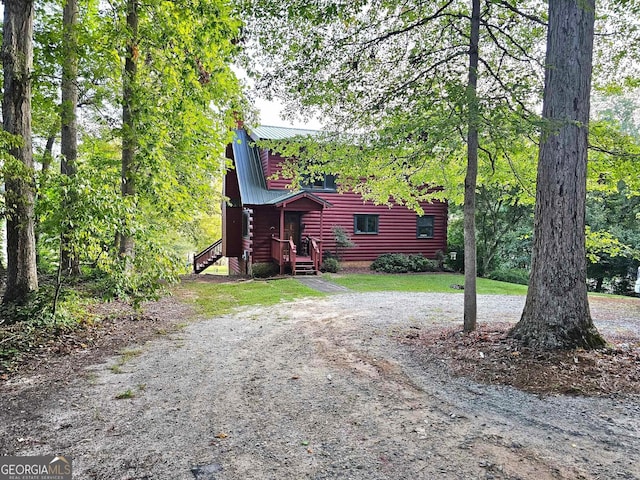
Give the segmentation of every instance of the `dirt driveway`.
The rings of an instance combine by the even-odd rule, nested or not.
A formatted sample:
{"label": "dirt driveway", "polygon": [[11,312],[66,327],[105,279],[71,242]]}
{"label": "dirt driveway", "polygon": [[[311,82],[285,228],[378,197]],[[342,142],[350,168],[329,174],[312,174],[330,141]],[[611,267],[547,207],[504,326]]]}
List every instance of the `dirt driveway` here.
{"label": "dirt driveway", "polygon": [[[214,479],[218,480],[309,479],[640,479],[640,403],[638,397],[591,398],[527,394],[508,387],[485,386],[448,375],[440,363],[398,340],[410,331],[460,323],[462,298],[459,294],[348,293],[263,308],[250,308],[222,317],[192,323],[181,331],[131,349],[125,355],[88,368],[85,375],[64,386],[45,393],[35,404],[26,404],[20,393],[38,384],[38,378],[22,378],[5,388],[0,429],[6,454],[62,454],[72,456],[77,479]],[[609,303],[593,302],[594,318],[603,333],[640,329],[640,306],[632,303],[619,315]],[[481,322],[517,320],[524,301],[522,297],[480,296],[479,317]]]}

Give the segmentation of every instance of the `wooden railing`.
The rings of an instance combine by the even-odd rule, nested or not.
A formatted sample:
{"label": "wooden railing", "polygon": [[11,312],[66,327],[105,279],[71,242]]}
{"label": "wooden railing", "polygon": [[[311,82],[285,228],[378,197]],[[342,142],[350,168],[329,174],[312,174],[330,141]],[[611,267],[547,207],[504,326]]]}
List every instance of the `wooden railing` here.
{"label": "wooden railing", "polygon": [[296,246],[291,237],[287,240],[282,240],[272,235],[271,242],[271,258],[276,261],[280,267],[280,273],[283,274],[285,265],[289,264],[293,267],[292,269],[295,273],[296,251]]}
{"label": "wooden railing", "polygon": [[295,277],[295,273],[296,269],[295,269],[297,257],[297,249],[295,243],[294,243],[292,238],[290,237],[288,241],[288,254],[289,260],[291,267],[292,273]]}
{"label": "wooden railing", "polygon": [[222,238],[198,253],[194,254],[193,265],[195,274],[201,272],[216,261],[221,258],[222,254]]}
{"label": "wooden railing", "polygon": [[322,261],[322,242],[310,236],[309,241],[309,253],[315,269],[316,273],[319,272]]}

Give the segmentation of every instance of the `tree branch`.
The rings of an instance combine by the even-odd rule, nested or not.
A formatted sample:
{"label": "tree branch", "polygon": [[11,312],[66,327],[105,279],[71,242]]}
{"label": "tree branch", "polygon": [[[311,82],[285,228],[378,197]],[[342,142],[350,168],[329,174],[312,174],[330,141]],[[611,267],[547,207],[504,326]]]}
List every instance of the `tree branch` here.
{"label": "tree branch", "polygon": [[459,15],[455,15],[443,12],[454,2],[450,0],[443,5],[432,15],[425,17],[403,28],[402,28],[388,32],[378,37],[368,41],[363,44],[363,49],[374,44],[379,44],[392,37],[406,33],[416,28],[418,28],[438,18],[449,16],[459,19]]}
{"label": "tree branch", "polygon": [[526,13],[516,7],[512,5],[506,0],[494,0],[496,4],[500,5],[516,14],[529,20],[544,26],[547,27],[549,24],[540,17],[536,15]]}

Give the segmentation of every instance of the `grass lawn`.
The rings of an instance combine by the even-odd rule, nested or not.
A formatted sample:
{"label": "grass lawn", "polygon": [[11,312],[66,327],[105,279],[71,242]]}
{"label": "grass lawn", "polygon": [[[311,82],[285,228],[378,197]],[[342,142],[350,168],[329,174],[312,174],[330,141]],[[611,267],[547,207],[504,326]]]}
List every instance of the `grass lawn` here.
{"label": "grass lawn", "polygon": [[225,283],[215,283],[192,281],[183,281],[175,291],[175,294],[196,304],[199,313],[209,316],[223,315],[238,307],[252,305],[272,305],[284,301],[288,301],[303,297],[324,296],[324,294],[311,289],[292,278],[262,281],[252,281]]}
{"label": "grass lawn", "polygon": [[[309,288],[292,278],[274,280],[232,281],[226,283],[185,280],[174,291],[177,296],[195,304],[199,313],[208,316],[223,315],[238,307],[254,305],[271,305],[306,297],[320,297],[326,295]],[[464,290],[451,288],[452,285],[464,285],[464,275],[439,273],[429,274],[381,274],[355,273],[353,274],[325,274],[323,278],[336,284],[344,286],[356,292],[394,291],[409,292],[432,292],[461,294]],[[481,278],[477,278],[477,294],[527,295],[527,286],[497,281]],[[602,295],[609,298],[613,295]]]}
{"label": "grass lawn", "polygon": [[[438,274],[351,274],[347,275],[333,274],[326,274],[324,278],[338,284],[359,292],[384,291],[425,292],[458,293],[462,294],[463,290],[453,289],[450,285],[464,285],[464,275],[454,274]],[[526,295],[527,290],[526,286],[480,278],[477,278],[477,294]]]}

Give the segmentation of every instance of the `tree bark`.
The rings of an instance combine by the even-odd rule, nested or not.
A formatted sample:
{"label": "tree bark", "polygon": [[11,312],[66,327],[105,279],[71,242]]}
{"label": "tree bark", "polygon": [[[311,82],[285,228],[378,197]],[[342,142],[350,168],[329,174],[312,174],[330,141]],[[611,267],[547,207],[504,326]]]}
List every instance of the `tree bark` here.
{"label": "tree bark", "polygon": [[[78,43],[77,38],[78,0],[66,0],[63,10],[63,33],[62,46],[63,54],[61,92],[62,97],[61,114],[61,152],[62,156],[60,166],[61,174],[71,177],[75,177],[77,173],[77,115],[78,93]],[[64,271],[74,274],[80,274],[79,257],[69,239],[71,227],[67,221],[61,232],[61,256],[60,260]],[[66,210],[70,212],[74,210],[74,202],[73,188]]]}
{"label": "tree bark", "polygon": [[[53,146],[54,146],[57,134],[57,129],[56,132],[48,135],[44,150],[41,159],[41,173],[45,174],[50,170],[53,160]],[[39,254],[38,247],[40,239],[41,228],[40,227],[40,219],[39,215],[35,214],[34,222],[34,226],[36,249],[36,265],[39,264]],[[35,195],[35,201],[37,205],[38,200],[38,195]]]}
{"label": "tree bark", "polygon": [[463,213],[464,217],[464,249],[465,253],[464,264],[465,273],[464,292],[464,332],[475,331],[477,319],[477,300],[476,295],[477,257],[475,212],[478,163],[478,109],[477,89],[479,54],[480,0],[472,0],[472,10],[467,93],[467,102],[469,114],[467,150],[467,168],[465,180]]}
{"label": "tree bark", "polygon": [[[138,48],[137,40],[138,34],[138,0],[127,0],[127,25],[130,37],[127,46],[123,79],[123,143],[121,169],[121,193],[125,200],[129,197],[134,197],[136,193],[136,184],[135,180],[136,172],[136,155],[137,145],[136,124],[138,112],[136,95]],[[135,245],[133,236],[127,231],[119,232],[119,251],[127,269],[131,268],[135,252]]]}
{"label": "tree bark", "polygon": [[34,168],[31,134],[31,79],[33,60],[33,2],[29,0],[14,0],[5,2],[4,13],[2,52],[4,79],[4,92],[2,106],[4,130],[13,135],[21,137],[22,142],[21,146],[9,149],[9,153],[19,161],[23,167],[18,172],[10,167],[5,175],[5,199],[7,211],[7,280],[3,303],[20,302],[31,292],[38,289],[34,224],[34,184],[32,174]]}
{"label": "tree bark", "polygon": [[56,137],[55,133],[48,136],[47,139],[41,162],[42,166],[41,169],[42,173],[47,173],[49,170],[53,161],[53,148]]}
{"label": "tree bark", "polygon": [[549,2],[549,20],[543,113],[545,124],[540,143],[532,258],[532,270],[526,303],[521,319],[512,331],[512,335],[530,346],[546,349],[593,348],[602,347],[605,343],[593,325],[588,304],[586,279],[585,218],[588,124],[589,118],[595,9],[595,0],[564,0]]}

